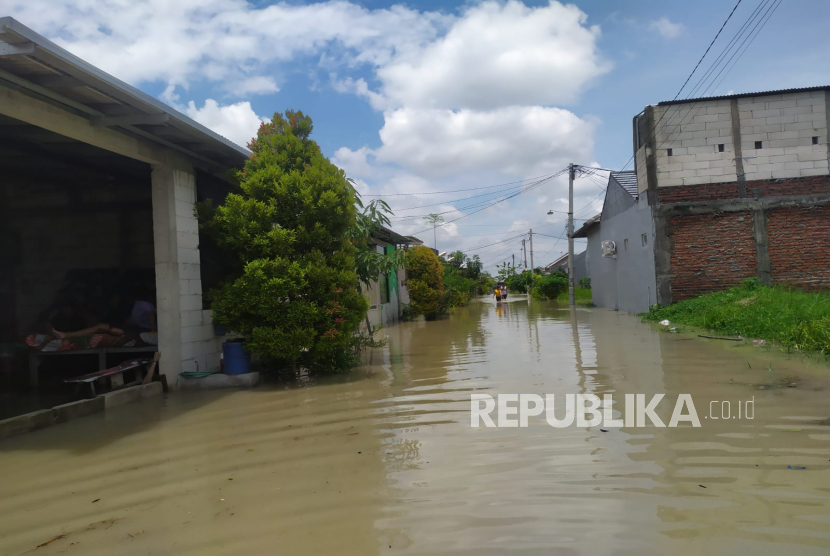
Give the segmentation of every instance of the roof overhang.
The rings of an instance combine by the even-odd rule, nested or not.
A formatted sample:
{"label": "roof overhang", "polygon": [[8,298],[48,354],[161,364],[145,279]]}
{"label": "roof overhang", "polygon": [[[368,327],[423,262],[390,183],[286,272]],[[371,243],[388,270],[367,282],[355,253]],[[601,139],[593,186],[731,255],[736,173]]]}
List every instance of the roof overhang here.
{"label": "roof overhang", "polygon": [[0,83],[88,119],[93,126],[110,128],[159,145],[186,155],[196,164],[214,171],[240,167],[250,155],[250,151],[219,135],[154,98],[104,72],[72,54],[10,17],[2,17],[0,21]]}
{"label": "roof overhang", "polygon": [[598,214],[593,217],[585,222],[583,224],[573,235],[574,238],[586,238],[589,230],[596,225],[598,225],[600,221],[601,214]]}
{"label": "roof overhang", "polygon": [[403,245],[418,244],[422,243],[417,238],[410,236],[404,236],[395,232],[388,228],[382,226],[382,227],[373,234],[372,235],[373,238],[397,245]]}

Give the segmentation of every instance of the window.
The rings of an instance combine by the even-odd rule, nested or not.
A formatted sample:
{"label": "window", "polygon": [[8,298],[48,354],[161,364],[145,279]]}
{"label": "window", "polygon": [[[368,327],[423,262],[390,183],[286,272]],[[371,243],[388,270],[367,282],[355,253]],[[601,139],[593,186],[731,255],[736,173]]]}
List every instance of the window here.
{"label": "window", "polygon": [[644,247],[648,245],[648,236],[646,233],[642,233],[644,234],[641,234],[641,242]]}
{"label": "window", "polygon": [[762,149],[762,141],[755,141],[755,149]]}
{"label": "window", "polygon": [[819,137],[817,136],[813,136],[812,139],[812,144],[815,145],[819,144]]}
{"label": "window", "polygon": [[629,246],[629,240],[630,239],[626,238],[624,240],[624,250],[627,251]]}
{"label": "window", "polygon": [[725,144],[718,144],[718,152],[724,152],[725,150]]}
{"label": "window", "polygon": [[668,150],[667,148],[667,156],[673,156],[673,149],[669,148]]}

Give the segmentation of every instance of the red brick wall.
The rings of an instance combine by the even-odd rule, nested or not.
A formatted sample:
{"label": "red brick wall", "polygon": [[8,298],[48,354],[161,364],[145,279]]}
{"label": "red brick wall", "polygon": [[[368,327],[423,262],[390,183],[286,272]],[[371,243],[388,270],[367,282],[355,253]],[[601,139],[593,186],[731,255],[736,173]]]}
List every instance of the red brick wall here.
{"label": "red brick wall", "polygon": [[742,212],[672,217],[669,222],[670,234],[673,244],[671,259],[671,281],[672,299],[676,301],[709,292],[724,289],[738,284],[744,279],[757,276],[757,268],[753,218],[751,210]]}
{"label": "red brick wall", "polygon": [[772,282],[792,284],[804,289],[830,288],[830,205],[812,207],[796,207],[777,209],[767,211],[770,262]]}
{"label": "red brick wall", "polygon": [[[746,193],[748,198],[788,195],[795,195],[819,193],[830,193],[830,175],[770,180],[746,181]],[[664,187],[659,187],[657,191],[661,203],[669,203],[739,198],[739,188],[737,182],[726,182],[728,183],[706,184]]]}

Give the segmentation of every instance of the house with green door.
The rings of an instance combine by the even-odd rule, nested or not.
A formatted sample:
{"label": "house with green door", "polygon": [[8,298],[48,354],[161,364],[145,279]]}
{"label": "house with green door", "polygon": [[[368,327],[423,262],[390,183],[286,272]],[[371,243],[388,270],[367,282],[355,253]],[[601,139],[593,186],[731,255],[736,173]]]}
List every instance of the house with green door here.
{"label": "house with green door", "polygon": [[[364,293],[369,301],[368,319],[372,326],[387,325],[399,321],[405,307],[409,305],[410,300],[406,283],[406,268],[400,268],[388,274],[381,274],[376,282],[372,282],[368,287],[364,287]],[[380,253],[392,253],[399,247],[404,247],[423,244],[417,238],[401,235],[386,227],[382,227],[372,238],[373,247]]]}

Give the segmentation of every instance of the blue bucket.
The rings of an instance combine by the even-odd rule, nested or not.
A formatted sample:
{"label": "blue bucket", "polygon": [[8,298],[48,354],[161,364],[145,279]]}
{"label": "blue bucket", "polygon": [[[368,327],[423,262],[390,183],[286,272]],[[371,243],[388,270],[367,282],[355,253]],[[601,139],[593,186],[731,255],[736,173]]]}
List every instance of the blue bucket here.
{"label": "blue bucket", "polygon": [[223,347],[224,373],[230,375],[247,374],[250,370],[250,353],[246,351],[242,342],[224,342]]}

